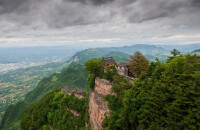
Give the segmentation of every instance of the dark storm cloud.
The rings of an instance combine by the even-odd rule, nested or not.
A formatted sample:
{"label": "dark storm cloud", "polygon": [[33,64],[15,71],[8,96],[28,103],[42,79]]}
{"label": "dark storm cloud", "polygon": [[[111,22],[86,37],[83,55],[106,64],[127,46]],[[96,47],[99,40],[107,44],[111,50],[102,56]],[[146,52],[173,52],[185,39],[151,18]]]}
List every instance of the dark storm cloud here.
{"label": "dark storm cloud", "polygon": [[[182,35],[177,37],[185,36],[181,32],[193,32],[198,34],[200,29],[200,16],[199,18],[200,10],[200,0],[0,0],[0,36],[4,36],[5,41],[10,38],[6,34],[14,36],[16,35],[20,35],[19,30],[23,33],[30,32],[29,36],[25,34],[27,37],[36,36],[38,32],[41,37],[43,34],[50,33],[46,30],[51,30],[55,33],[61,31],[67,32],[67,34],[71,36],[69,42],[73,39],[77,39],[81,41],[81,36],[85,39],[90,37],[94,38],[95,37],[101,39],[107,37],[109,42],[109,36],[114,36],[116,33],[116,38],[123,37],[129,37],[130,40],[132,36],[143,39],[147,35],[151,38],[157,39],[157,37],[161,37],[167,34],[172,35],[176,33]],[[14,41],[23,41],[23,39],[19,38],[18,39],[14,39]]]}
{"label": "dark storm cloud", "polygon": [[[135,22],[142,22],[150,20],[158,19],[159,18],[175,16],[182,13],[188,13],[189,11],[193,9],[198,9],[195,11],[200,11],[200,8],[196,8],[196,6],[199,6],[200,2],[199,0],[166,0],[147,0],[149,1],[143,0],[139,0],[141,1],[137,1],[137,6],[133,6],[126,9],[125,8],[125,12],[127,12],[128,18],[129,21],[134,23]],[[186,15],[188,14],[184,14]]]}
{"label": "dark storm cloud", "polygon": [[90,4],[97,5],[101,5],[115,1],[116,0],[64,0],[67,1],[76,2],[80,2],[84,4]]}
{"label": "dark storm cloud", "polygon": [[[21,6],[23,8],[22,6],[28,2],[30,0],[0,0],[0,14],[12,12],[20,9]],[[25,8],[27,7],[23,7]]]}
{"label": "dark storm cloud", "polygon": [[195,6],[200,6],[200,0],[191,0],[192,5]]}
{"label": "dark storm cloud", "polygon": [[[16,21],[22,21],[24,24],[23,20],[27,18],[30,19],[30,22],[35,22],[35,19],[39,19],[42,22],[44,22],[51,27],[58,27],[89,24],[102,22],[106,22],[116,16],[119,16],[127,20],[132,23],[142,22],[150,20],[158,19],[159,18],[175,16],[180,13],[187,13],[187,10],[195,9],[199,12],[200,0],[56,0],[0,0],[0,14],[11,13],[15,13],[20,16],[21,14],[20,20],[18,17]],[[11,19],[15,21],[15,18]],[[103,5],[99,7],[98,5]]]}

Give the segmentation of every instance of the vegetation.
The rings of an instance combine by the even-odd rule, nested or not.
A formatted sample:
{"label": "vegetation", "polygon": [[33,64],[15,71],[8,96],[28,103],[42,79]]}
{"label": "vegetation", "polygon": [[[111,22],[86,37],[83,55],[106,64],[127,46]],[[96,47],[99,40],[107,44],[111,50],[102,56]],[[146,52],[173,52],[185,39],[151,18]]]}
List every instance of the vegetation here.
{"label": "vegetation", "polygon": [[79,63],[83,63],[91,59],[92,58],[110,57],[113,57],[117,63],[122,62],[128,62],[130,55],[137,51],[139,51],[146,56],[149,61],[154,61],[154,60],[156,57],[159,58],[160,61],[166,61],[168,54],[169,56],[168,51],[167,51],[161,47],[158,47],[154,45],[147,45],[137,44],[139,45],[127,46],[121,47],[117,47],[99,48],[93,48],[84,50],[76,53],[72,58],[73,59],[75,59],[75,57],[78,57],[79,61]]}
{"label": "vegetation", "polygon": [[93,58],[84,63],[85,69],[89,71],[89,73],[94,75],[96,77],[101,77],[103,75],[104,69],[104,64],[102,60],[103,59],[97,58]]}
{"label": "vegetation", "polygon": [[[128,86],[126,82],[119,78],[114,77],[114,82],[118,84],[113,86],[113,90],[118,95],[116,96],[107,95],[106,98],[109,102],[109,107],[111,110],[111,116],[105,119],[103,123],[103,127],[110,130],[121,129],[140,129],[138,128],[147,129],[200,129],[200,124],[199,126],[200,118],[200,57],[193,55],[176,56],[167,63],[160,63],[159,61],[151,62],[147,70],[136,79],[132,87]],[[118,83],[115,81],[117,79]]]}
{"label": "vegetation", "polygon": [[35,129],[58,129],[62,130],[73,129],[81,129],[85,128],[85,124],[88,123],[88,96],[85,98],[80,99],[74,96],[74,94],[69,95],[65,94],[58,89],[59,90],[53,91],[51,92],[37,102],[29,108],[28,109],[23,115],[21,123],[22,130]]}
{"label": "vegetation", "polygon": [[26,94],[35,88],[40,80],[44,77],[49,76],[54,73],[57,72],[59,72],[65,67],[69,65],[66,63],[49,63],[45,65],[44,65],[27,68],[23,68],[8,72],[4,74],[0,74],[0,118],[2,117],[7,107],[12,104],[16,103],[19,101],[24,99]]}
{"label": "vegetation", "polygon": [[180,56],[181,54],[181,52],[175,49],[174,48],[171,52],[170,50],[171,54],[172,55],[168,56],[168,62],[177,56]]}
{"label": "vegetation", "polygon": [[45,95],[50,91],[60,87],[67,86],[71,86],[73,85],[78,87],[79,88],[87,89],[87,72],[83,67],[82,65],[74,63],[72,63],[68,68],[64,69],[63,70],[61,73],[56,73],[50,76],[51,77],[44,78],[39,82],[37,86],[33,91],[29,92],[25,98],[25,101],[30,103],[35,101],[39,99]]}
{"label": "vegetation", "polygon": [[102,77],[104,72],[104,64],[102,60],[103,59],[97,58],[93,58],[84,63],[85,69],[89,71],[90,74],[88,78],[88,84],[91,89],[94,89],[95,82],[95,78],[98,77]]}
{"label": "vegetation", "polygon": [[112,82],[113,80],[113,76],[117,74],[117,71],[115,65],[111,66],[108,66],[106,69],[105,75],[105,79],[106,79]]}
{"label": "vegetation", "polygon": [[[68,67],[69,68],[63,69],[61,73],[56,73],[49,77],[45,78],[44,78],[38,83],[37,87],[26,95],[24,102],[25,102],[23,108],[20,108],[22,110],[26,110],[26,107],[28,107],[43,97],[48,93],[51,91],[64,86],[76,86],[80,88],[87,89],[87,72],[83,67],[82,65],[73,63]],[[5,113],[8,113],[3,117],[2,121],[1,128],[4,130],[10,129],[18,122],[20,122],[21,117],[24,112],[25,111],[15,111],[15,113],[12,113],[11,109],[7,109]],[[18,106],[17,104],[12,106],[13,110],[15,110],[19,109],[19,105]],[[18,123],[17,127],[16,125],[15,127],[15,129],[20,128],[20,124]],[[17,117],[16,120],[11,119],[15,116]],[[12,116],[7,116],[7,115],[11,115]]]}
{"label": "vegetation", "polygon": [[131,55],[129,63],[130,71],[135,75],[137,76],[135,77],[139,77],[141,73],[147,70],[149,62],[146,58],[146,57],[142,55],[143,54],[139,52],[135,52],[134,55]]}

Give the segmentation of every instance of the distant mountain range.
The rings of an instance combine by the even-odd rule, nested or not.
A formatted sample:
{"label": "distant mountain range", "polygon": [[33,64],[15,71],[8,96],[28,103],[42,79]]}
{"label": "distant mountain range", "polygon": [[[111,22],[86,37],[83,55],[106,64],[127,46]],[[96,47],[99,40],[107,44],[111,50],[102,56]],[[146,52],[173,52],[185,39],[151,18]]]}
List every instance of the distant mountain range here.
{"label": "distant mountain range", "polygon": [[145,55],[150,61],[154,60],[156,57],[161,58],[159,59],[164,60],[168,57],[165,55],[169,53],[169,52],[161,47],[158,47],[154,45],[149,45],[137,44],[139,45],[126,46],[122,47],[98,48],[93,48],[84,50],[76,53],[71,59],[71,61],[75,61],[75,60],[81,63],[82,63],[92,58],[110,57],[111,55],[116,61],[117,62],[124,61],[128,61],[130,57],[130,55],[137,51],[139,51]]}
{"label": "distant mountain range", "polygon": [[136,51],[140,51],[142,54],[146,56],[148,60],[152,61],[155,60],[156,57],[160,59],[160,61],[165,61],[170,53],[170,51],[174,49],[174,48],[180,51],[184,54],[185,53],[190,53],[194,50],[198,48],[200,48],[200,44],[181,45],[154,45],[140,44],[136,44],[136,45],[120,47],[113,47],[97,48],[93,48],[84,50],[76,53],[71,59],[71,61],[77,61],[81,63],[82,63],[92,58],[96,58],[107,57],[112,56],[116,61],[117,62],[124,61],[128,61],[130,57],[130,55],[136,52]]}
{"label": "distant mountain range", "polygon": [[179,45],[174,44],[176,45],[157,45],[155,46],[161,47],[168,51],[170,51],[174,49],[174,48],[182,52],[183,53],[189,53],[197,49],[200,49],[200,43],[195,43],[197,44],[193,44]]}
{"label": "distant mountain range", "polygon": [[196,49],[198,50],[195,50],[191,53],[200,52],[200,49]]}

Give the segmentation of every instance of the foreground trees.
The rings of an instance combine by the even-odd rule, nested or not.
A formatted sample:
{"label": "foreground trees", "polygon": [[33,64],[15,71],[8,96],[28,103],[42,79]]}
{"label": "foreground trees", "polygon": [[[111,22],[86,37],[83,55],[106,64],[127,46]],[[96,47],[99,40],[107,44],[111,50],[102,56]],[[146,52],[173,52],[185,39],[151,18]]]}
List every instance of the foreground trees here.
{"label": "foreground trees", "polygon": [[[200,64],[200,57],[196,56],[188,55],[183,56],[176,56],[167,63],[153,62],[150,64],[146,72],[143,73],[139,78],[135,80],[133,86],[129,89],[125,91],[121,91],[119,101],[117,101],[115,97],[109,97],[109,105],[112,110],[110,117],[105,120],[103,124],[104,128],[113,130],[118,129],[136,129],[140,128],[145,129],[174,129],[178,130],[187,129],[192,129],[196,130],[200,129]],[[121,89],[114,88],[119,91]]]}
{"label": "foreground trees", "polygon": [[[53,129],[58,130],[65,130],[84,129],[88,129],[84,127],[86,122],[88,123],[88,97],[80,99],[74,96],[74,92],[70,95],[65,94],[62,92],[60,92],[60,88],[49,93],[44,97],[27,109],[27,111],[23,114],[21,122],[21,129],[24,130],[49,130]],[[80,114],[78,116],[69,111],[72,110],[78,113]]]}
{"label": "foreground trees", "polygon": [[142,72],[146,71],[148,66],[149,62],[146,58],[146,57],[142,55],[143,54],[139,52],[135,52],[134,55],[131,55],[130,58],[129,64],[130,70],[132,73],[136,75],[136,77],[139,77]]}
{"label": "foreground trees", "polygon": [[101,77],[103,74],[104,68],[104,64],[102,60],[103,59],[97,58],[93,58],[84,63],[85,69],[89,71],[89,73],[94,75],[96,77]]}

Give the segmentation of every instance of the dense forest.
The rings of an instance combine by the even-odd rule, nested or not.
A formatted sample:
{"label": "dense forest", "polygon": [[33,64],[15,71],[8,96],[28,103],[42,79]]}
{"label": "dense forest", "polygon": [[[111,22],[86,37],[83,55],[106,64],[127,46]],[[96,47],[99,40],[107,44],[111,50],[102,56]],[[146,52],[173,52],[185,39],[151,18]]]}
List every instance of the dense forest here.
{"label": "dense forest", "polygon": [[[85,129],[85,125],[88,124],[88,95],[89,94],[85,93],[85,98],[80,99],[74,96],[74,94],[68,95],[62,92],[60,92],[60,88],[56,90],[51,92],[41,99],[27,110],[23,115],[21,123],[22,124],[21,126],[22,130],[32,130],[37,129],[37,130],[41,129],[45,130],[52,129],[65,130],[70,129]],[[71,112],[68,110],[74,111],[78,114],[76,115],[75,115]]]}
{"label": "dense forest", "polygon": [[[51,76],[46,78],[44,78],[40,81],[35,89],[28,93],[23,101],[21,101],[14,105],[9,106],[4,115],[1,124],[0,129],[6,130],[9,129],[20,129],[20,122],[22,114],[23,114],[27,107],[31,106],[33,104],[37,101],[39,100],[51,91],[64,86],[75,86],[79,88],[86,89],[87,87],[87,72],[82,65],[76,63],[72,63],[70,66],[64,69],[63,69],[61,73],[55,73]],[[20,111],[14,111],[17,110],[20,109]],[[20,106],[19,104],[24,104]]]}
{"label": "dense forest", "polygon": [[109,95],[104,98],[109,102],[109,107],[111,111],[111,116],[105,119],[103,123],[103,127],[110,130],[125,129],[167,129],[193,129],[195,130],[200,129],[200,87],[200,57],[193,55],[189,55],[170,57],[167,63],[162,63],[158,60],[150,63],[148,69],[137,78],[134,82],[133,86],[128,85],[126,80],[121,80],[118,76],[114,76],[113,91],[119,96],[113,96]]}

